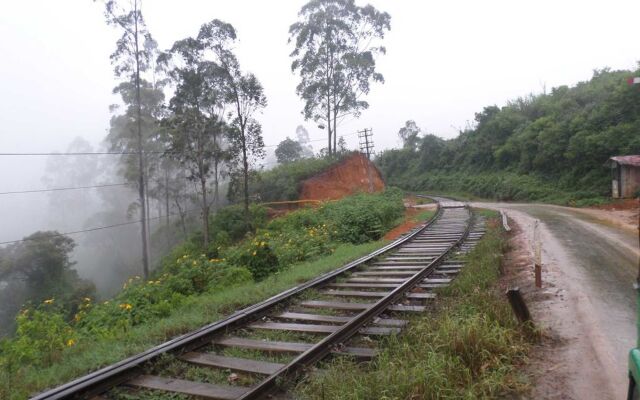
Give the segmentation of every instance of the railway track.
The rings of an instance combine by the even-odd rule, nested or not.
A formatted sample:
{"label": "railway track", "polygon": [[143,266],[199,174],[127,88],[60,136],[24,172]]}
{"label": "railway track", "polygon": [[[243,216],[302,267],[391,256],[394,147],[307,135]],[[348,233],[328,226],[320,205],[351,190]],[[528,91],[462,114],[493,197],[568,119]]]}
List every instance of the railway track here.
{"label": "railway track", "polygon": [[[79,398],[108,399],[115,393],[127,392],[129,396],[141,395],[148,398],[163,392],[213,399],[253,399],[282,395],[282,384],[313,370],[316,363],[324,358],[349,356],[361,360],[370,360],[376,356],[376,338],[397,334],[407,325],[406,315],[424,312],[435,297],[434,289],[448,284],[465,265],[459,256],[472,249],[484,232],[483,218],[473,215],[464,203],[433,197],[438,203],[438,211],[432,219],[384,248],[302,285],[295,287],[262,302],[239,311],[226,318],[179,337],[139,354],[36,396],[35,400]],[[204,382],[191,379],[193,375],[204,376]]]}

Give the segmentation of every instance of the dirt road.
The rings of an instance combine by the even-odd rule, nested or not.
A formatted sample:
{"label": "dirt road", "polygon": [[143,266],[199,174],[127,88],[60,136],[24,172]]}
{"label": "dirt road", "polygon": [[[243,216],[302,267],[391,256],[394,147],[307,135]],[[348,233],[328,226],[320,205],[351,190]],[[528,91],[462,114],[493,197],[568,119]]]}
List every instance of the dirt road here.
{"label": "dirt road", "polygon": [[637,272],[639,252],[637,234],[627,226],[612,223],[602,216],[569,208],[546,205],[479,203],[475,206],[503,209],[518,225],[518,239],[525,249],[525,265],[530,265],[533,259],[534,230],[538,220],[538,234],[542,243],[543,289],[537,290],[531,285],[532,271],[526,267],[520,282],[526,289],[534,316],[540,324],[547,328],[554,344],[539,349],[533,360],[535,380],[534,398],[573,399],[624,399],[626,392],[626,360],[628,351],[634,346],[636,340],[635,293],[632,287]]}

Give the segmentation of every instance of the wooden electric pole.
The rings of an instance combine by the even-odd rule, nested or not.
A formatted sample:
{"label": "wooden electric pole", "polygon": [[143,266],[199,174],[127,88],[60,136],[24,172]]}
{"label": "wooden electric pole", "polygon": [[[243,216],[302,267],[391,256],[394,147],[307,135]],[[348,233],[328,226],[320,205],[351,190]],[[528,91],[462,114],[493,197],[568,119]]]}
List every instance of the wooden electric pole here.
{"label": "wooden electric pole", "polygon": [[373,132],[372,134],[372,129],[366,129],[366,128],[362,131],[358,131],[360,150],[363,154],[366,154],[368,159],[370,159],[373,152],[374,144],[372,138]]}

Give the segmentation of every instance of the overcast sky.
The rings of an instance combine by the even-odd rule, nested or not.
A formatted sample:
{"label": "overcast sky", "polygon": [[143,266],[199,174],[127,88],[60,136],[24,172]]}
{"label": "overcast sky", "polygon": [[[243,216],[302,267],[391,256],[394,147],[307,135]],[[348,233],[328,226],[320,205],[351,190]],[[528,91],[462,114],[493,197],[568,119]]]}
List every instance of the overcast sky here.
{"label": "overcast sky", "polygon": [[[503,105],[510,99],[564,84],[571,85],[590,78],[594,68],[632,69],[640,54],[638,23],[640,0],[578,1],[475,1],[371,0],[373,6],[390,13],[392,27],[384,41],[387,51],[377,64],[387,83],[374,86],[368,98],[371,107],[359,119],[347,121],[339,129],[339,134],[349,134],[366,127],[372,128],[377,149],[398,146],[397,132],[407,119],[413,119],[425,130],[443,137],[452,137],[486,105]],[[109,60],[119,33],[105,24],[102,3],[89,0],[3,0],[0,14],[0,152],[27,152],[62,151],[78,135],[97,145],[104,138],[109,120],[108,106],[118,100],[110,93],[116,83]],[[237,53],[243,69],[255,73],[264,86],[269,104],[261,116],[266,144],[274,145],[288,136],[294,137],[296,125],[304,124],[313,139],[324,138],[324,133],[301,117],[302,104],[294,92],[298,79],[290,70],[288,27],[293,23],[304,0],[145,0],[142,9],[150,31],[164,50],[176,40],[196,34],[201,24],[216,18],[229,22],[236,28],[239,38]],[[39,187],[43,164],[34,158],[0,157],[0,192]],[[356,147],[357,136],[346,136],[349,147]]]}

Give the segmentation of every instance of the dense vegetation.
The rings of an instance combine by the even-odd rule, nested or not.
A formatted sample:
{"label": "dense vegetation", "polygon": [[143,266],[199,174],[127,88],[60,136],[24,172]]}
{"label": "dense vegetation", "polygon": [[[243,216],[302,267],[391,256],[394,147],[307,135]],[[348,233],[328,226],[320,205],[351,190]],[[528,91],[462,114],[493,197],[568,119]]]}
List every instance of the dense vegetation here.
{"label": "dense vegetation", "polygon": [[[315,209],[302,209],[268,222],[264,208],[251,207],[253,230],[248,230],[243,218],[244,210],[242,206],[233,206],[218,213],[211,220],[211,232],[217,232],[210,245],[203,250],[198,236],[176,247],[146,282],[137,276],[129,280],[118,295],[108,301],[98,302],[88,295],[72,311],[61,298],[54,297],[23,307],[16,320],[16,334],[11,338],[0,341],[0,376],[1,398],[7,398],[9,393],[17,393],[16,398],[24,397],[27,391],[43,387],[38,377],[45,370],[61,379],[70,379],[52,370],[54,365],[62,364],[76,372],[81,368],[95,368],[103,363],[114,361],[113,356],[91,352],[94,345],[105,351],[105,344],[121,343],[124,337],[138,343],[141,338],[129,336],[141,329],[148,336],[148,327],[173,317],[174,313],[204,296],[219,295],[234,305],[257,300],[253,297],[238,299],[234,289],[241,285],[257,288],[255,281],[269,280],[271,276],[295,274],[297,266],[306,261],[332,256],[338,248],[343,253],[347,249],[379,239],[403,217],[404,211],[401,192],[397,189],[378,194],[363,194],[325,204]],[[73,366],[68,365],[73,357],[78,357],[77,347],[82,349],[84,364]],[[270,289],[284,289],[277,278],[266,286]],[[323,265],[323,269],[336,268],[334,265]]]}
{"label": "dense vegetation", "polygon": [[53,297],[58,298],[58,303],[63,304],[69,315],[75,313],[81,305],[82,298],[95,295],[95,286],[90,282],[80,278],[70,259],[70,254],[75,246],[75,242],[70,238],[55,232],[37,232],[27,237],[23,241],[15,243],[0,249],[0,280],[6,282],[6,286],[0,293],[0,336],[9,334],[15,329],[14,318],[25,302],[40,303]]}
{"label": "dense vegetation", "polygon": [[518,325],[506,300],[496,285],[505,241],[498,225],[494,220],[483,239],[469,256],[467,265],[451,286],[438,290],[437,312],[419,316],[413,320],[408,330],[399,336],[389,338],[381,354],[369,366],[338,358],[322,367],[324,372],[299,385],[296,398],[313,399],[440,399],[444,398],[468,399],[507,397],[527,389],[518,367],[525,359],[533,337],[529,328]]}
{"label": "dense vegetation", "polygon": [[335,156],[329,157],[311,157],[279,165],[269,170],[256,174],[251,184],[250,189],[252,196],[266,202],[284,200],[297,200],[300,193],[301,185],[302,181],[315,175],[325,170],[336,163],[341,161],[344,157],[351,153],[345,152],[337,152]]}
{"label": "dense vegetation", "polygon": [[603,165],[611,155],[638,154],[640,150],[640,93],[638,86],[629,86],[626,81],[627,77],[637,75],[640,71],[612,71],[605,69],[594,72],[592,79],[572,87],[562,86],[555,88],[548,94],[532,95],[512,101],[503,107],[491,106],[476,114],[474,126],[463,131],[454,139],[444,140],[434,135],[419,136],[409,122],[399,133],[405,143],[405,148],[385,151],[376,160],[389,183],[406,189],[461,193],[503,200],[536,200],[562,203],[598,201],[608,196],[610,189],[610,171]]}

